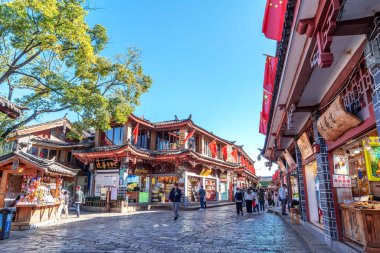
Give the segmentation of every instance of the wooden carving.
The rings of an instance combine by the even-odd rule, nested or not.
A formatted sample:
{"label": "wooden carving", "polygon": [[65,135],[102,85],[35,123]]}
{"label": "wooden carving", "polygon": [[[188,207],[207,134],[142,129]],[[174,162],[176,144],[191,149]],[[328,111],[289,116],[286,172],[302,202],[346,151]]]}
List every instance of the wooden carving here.
{"label": "wooden carving", "polygon": [[361,120],[356,116],[351,114],[345,110],[341,95],[335,99],[335,100],[325,112],[321,116],[318,120],[317,124],[318,130],[321,135],[325,140],[329,141],[333,141],[338,138],[348,130],[360,124]]}

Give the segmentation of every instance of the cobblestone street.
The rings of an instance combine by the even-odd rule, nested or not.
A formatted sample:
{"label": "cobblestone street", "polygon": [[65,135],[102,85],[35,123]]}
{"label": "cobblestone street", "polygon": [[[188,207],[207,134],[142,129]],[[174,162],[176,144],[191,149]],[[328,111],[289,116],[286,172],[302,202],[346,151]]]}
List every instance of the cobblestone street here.
{"label": "cobblestone street", "polygon": [[261,215],[251,215],[237,216],[233,205],[201,211],[189,211],[180,213],[180,218],[174,222],[170,211],[164,211],[144,213],[136,213],[128,216],[114,215],[110,216],[84,215],[76,222],[71,222],[48,226],[28,231],[20,232],[13,231],[9,240],[0,242],[0,252],[7,252],[309,252],[305,243],[299,240],[295,232],[284,223],[280,217],[269,213]]}

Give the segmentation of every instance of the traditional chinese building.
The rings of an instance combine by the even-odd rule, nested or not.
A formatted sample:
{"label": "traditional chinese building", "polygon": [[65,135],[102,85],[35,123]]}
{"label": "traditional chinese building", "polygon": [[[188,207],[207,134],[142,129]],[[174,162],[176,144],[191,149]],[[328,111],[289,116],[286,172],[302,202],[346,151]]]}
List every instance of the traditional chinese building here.
{"label": "traditional chinese building", "polygon": [[[268,159],[278,164],[279,169],[272,178],[275,183],[287,183],[290,199],[300,201],[302,219],[321,229],[330,245],[340,247],[337,241],[346,239],[363,246],[365,250],[376,250],[380,245],[380,241],[377,236],[379,229],[380,213],[375,212],[371,213],[362,212],[356,207],[377,208],[378,202],[374,201],[380,199],[379,189],[380,172],[378,168],[379,126],[380,119],[378,98],[379,70],[379,20],[380,2],[368,0],[356,1],[352,0],[312,1],[287,0],[280,3],[283,13],[273,9],[269,0],[265,16],[278,12],[284,16],[280,24],[265,24],[266,28],[265,32],[281,28],[278,40],[276,56],[270,58],[272,68],[266,68],[264,87],[264,98],[261,116],[260,132],[266,135],[263,154]],[[373,199],[370,203],[364,201]]]}
{"label": "traditional chinese building", "polygon": [[85,151],[74,152],[74,156],[85,164],[90,164],[93,170],[94,180],[92,192],[96,196],[102,196],[102,187],[116,187],[120,196],[128,195],[130,203],[164,203],[169,201],[168,197],[174,182],[178,182],[184,193],[184,199],[186,203],[198,201],[197,191],[202,184],[206,191],[207,201],[231,200],[235,187],[250,187],[257,179],[254,168],[254,161],[244,152],[243,148],[230,141],[221,138],[195,124],[190,117],[183,120],[178,119],[154,123],[134,115],[130,115],[127,124],[113,125],[111,129],[105,132],[97,131],[95,138],[96,147]]}

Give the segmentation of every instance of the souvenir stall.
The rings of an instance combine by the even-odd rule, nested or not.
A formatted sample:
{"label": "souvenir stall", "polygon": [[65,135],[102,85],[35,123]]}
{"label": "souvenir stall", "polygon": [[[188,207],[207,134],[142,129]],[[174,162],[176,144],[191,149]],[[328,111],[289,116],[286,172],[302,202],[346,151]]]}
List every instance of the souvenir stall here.
{"label": "souvenir stall", "polygon": [[343,237],[362,245],[366,248],[380,248],[380,227],[376,225],[380,218],[380,152],[380,141],[376,131],[371,131],[363,136],[338,149],[333,152],[334,169],[333,180],[333,186],[336,190],[341,213],[343,232]]}
{"label": "souvenir stall", "polygon": [[56,216],[57,210],[60,204],[58,197],[64,181],[72,181],[77,171],[75,171],[57,163],[54,161],[43,159],[21,151],[17,151],[5,157],[0,160],[1,179],[0,192],[0,202],[1,206],[11,206],[16,207],[15,221],[12,225],[12,230],[22,230],[29,229],[38,224],[52,222],[56,221]]}

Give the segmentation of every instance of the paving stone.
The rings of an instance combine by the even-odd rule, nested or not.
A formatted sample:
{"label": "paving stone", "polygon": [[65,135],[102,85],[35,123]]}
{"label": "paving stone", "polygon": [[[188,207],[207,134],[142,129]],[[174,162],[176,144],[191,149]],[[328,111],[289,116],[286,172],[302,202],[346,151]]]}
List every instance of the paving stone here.
{"label": "paving stone", "polygon": [[0,252],[144,252],[230,252],[263,252],[270,253],[297,252],[304,253],[309,252],[306,244],[298,238],[296,233],[279,217],[269,213],[258,215],[247,214],[243,216],[237,216],[233,206],[225,206],[200,212],[194,211],[181,212],[178,221],[173,221],[172,212],[168,211],[134,213],[130,215],[85,214],[75,221],[42,227],[27,231],[12,231],[10,239],[0,242]]}

